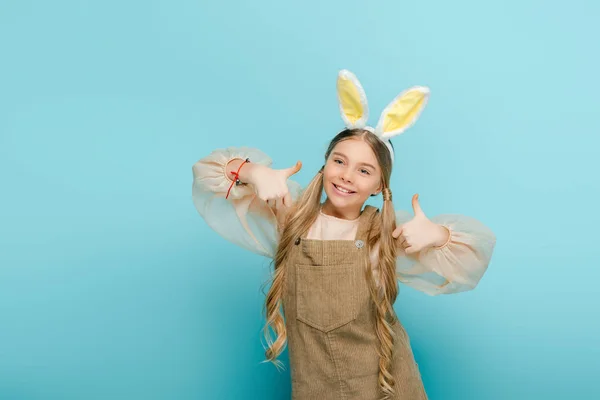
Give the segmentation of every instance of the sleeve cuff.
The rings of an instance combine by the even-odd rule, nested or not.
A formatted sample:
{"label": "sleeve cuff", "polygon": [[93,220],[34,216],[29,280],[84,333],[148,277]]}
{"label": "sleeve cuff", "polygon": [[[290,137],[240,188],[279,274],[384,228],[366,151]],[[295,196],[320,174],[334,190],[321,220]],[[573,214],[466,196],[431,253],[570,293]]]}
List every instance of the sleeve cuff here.
{"label": "sleeve cuff", "polygon": [[437,224],[445,228],[448,232],[448,238],[445,243],[439,246],[434,246],[433,249],[438,250],[440,250],[448,246],[449,244],[452,240],[452,229],[448,226],[444,224]]}

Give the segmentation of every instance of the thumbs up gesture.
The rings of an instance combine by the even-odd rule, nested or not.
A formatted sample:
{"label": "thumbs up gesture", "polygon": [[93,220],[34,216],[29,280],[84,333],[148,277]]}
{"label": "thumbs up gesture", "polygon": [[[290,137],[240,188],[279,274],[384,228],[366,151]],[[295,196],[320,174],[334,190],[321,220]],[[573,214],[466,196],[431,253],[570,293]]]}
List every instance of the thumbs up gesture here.
{"label": "thumbs up gesture", "polygon": [[397,227],[392,234],[399,244],[404,250],[406,254],[416,253],[422,250],[430,247],[443,245],[449,239],[449,231],[444,227],[433,222],[428,219],[422,210],[418,201],[418,194],[415,194],[412,199],[412,205],[414,213],[414,217],[408,222]]}
{"label": "thumbs up gesture", "polygon": [[283,169],[274,169],[258,164],[252,164],[252,166],[247,172],[248,182],[254,185],[258,197],[265,201],[275,201],[282,200],[284,206],[288,207],[292,204],[292,199],[287,186],[287,179],[298,172],[302,166],[302,162],[298,161],[295,165],[291,167]]}

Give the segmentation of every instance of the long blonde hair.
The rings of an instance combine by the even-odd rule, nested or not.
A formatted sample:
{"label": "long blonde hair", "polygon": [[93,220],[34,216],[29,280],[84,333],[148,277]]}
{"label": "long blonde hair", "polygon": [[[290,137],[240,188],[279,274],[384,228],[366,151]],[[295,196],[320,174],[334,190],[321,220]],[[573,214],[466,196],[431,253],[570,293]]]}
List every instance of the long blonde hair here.
{"label": "long blonde hair", "polygon": [[[392,233],[396,226],[396,219],[389,186],[392,166],[391,156],[385,144],[370,131],[361,129],[348,129],[341,132],[332,139],[325,154],[325,163],[336,145],[342,141],[352,139],[364,140],[371,148],[375,154],[382,172],[381,176],[382,192],[384,198],[382,212],[373,221],[368,233],[367,246],[369,253],[379,241],[379,274],[377,283],[371,265],[366,265],[365,272],[367,281],[376,310],[375,332],[380,344],[378,351],[380,357],[378,383],[385,399],[394,393],[394,380],[390,370],[394,345],[394,332],[392,326],[397,319],[393,308],[398,292],[396,269],[396,248]],[[267,347],[265,352],[266,360],[272,362],[280,368],[281,364],[277,358],[285,348],[287,336],[283,314],[281,309],[283,293],[285,285],[285,264],[293,245],[293,241],[307,232],[316,219],[320,208],[323,188],[323,166],[304,190],[300,197],[291,208],[286,217],[275,257],[273,261],[274,269],[270,288],[266,296],[265,305],[266,322],[264,331]]]}

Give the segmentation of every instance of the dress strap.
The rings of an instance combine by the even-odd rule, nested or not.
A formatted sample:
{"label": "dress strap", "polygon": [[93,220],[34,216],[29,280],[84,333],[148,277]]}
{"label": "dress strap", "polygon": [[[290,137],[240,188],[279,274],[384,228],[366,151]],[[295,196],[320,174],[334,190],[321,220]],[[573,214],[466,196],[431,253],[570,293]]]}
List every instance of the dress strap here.
{"label": "dress strap", "polygon": [[367,239],[367,235],[371,227],[373,219],[377,216],[379,210],[375,207],[367,205],[364,209],[360,216],[359,220],[359,224],[356,236],[356,239],[366,241]]}

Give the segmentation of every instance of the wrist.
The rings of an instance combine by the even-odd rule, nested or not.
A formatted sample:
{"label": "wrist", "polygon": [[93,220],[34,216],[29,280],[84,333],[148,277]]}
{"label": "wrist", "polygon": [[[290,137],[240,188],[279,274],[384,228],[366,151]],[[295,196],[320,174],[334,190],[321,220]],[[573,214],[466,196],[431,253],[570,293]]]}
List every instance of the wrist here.
{"label": "wrist", "polygon": [[255,166],[245,159],[235,158],[228,162],[225,168],[225,173],[227,178],[233,183],[236,179],[236,178],[240,180],[240,183],[250,183],[251,179],[251,171]]}
{"label": "wrist", "polygon": [[440,234],[439,235],[439,239],[434,243],[433,247],[437,249],[440,249],[446,247],[449,243],[451,238],[451,234],[450,229],[443,225],[436,225],[438,226]]}

